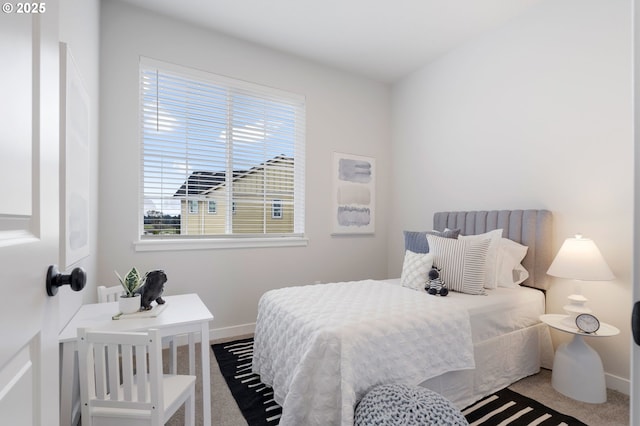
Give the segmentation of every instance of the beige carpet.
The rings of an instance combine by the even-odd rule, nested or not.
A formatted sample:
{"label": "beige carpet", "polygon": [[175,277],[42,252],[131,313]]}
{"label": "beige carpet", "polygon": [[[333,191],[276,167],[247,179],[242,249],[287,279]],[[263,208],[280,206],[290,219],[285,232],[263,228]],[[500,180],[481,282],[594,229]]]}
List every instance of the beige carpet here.
{"label": "beige carpet", "polygon": [[[576,417],[585,423],[592,426],[624,426],[629,425],[629,397],[616,391],[608,390],[608,401],[603,404],[594,404],[582,403],[571,399],[555,391],[551,386],[551,371],[543,370],[536,375],[524,379],[509,387],[513,390],[534,399],[562,413]],[[247,425],[230,392],[216,362],[215,357],[211,350],[211,386],[212,426],[242,426]],[[196,385],[197,394],[196,407],[196,425],[202,425],[201,382],[199,379]],[[185,374],[187,370],[187,352],[185,347],[180,347],[178,353],[179,373]],[[173,426],[183,426],[184,415],[181,408],[167,424]],[[250,335],[226,339],[211,342],[216,343],[250,337]],[[199,350],[196,350],[196,365],[200,366],[199,355]]]}

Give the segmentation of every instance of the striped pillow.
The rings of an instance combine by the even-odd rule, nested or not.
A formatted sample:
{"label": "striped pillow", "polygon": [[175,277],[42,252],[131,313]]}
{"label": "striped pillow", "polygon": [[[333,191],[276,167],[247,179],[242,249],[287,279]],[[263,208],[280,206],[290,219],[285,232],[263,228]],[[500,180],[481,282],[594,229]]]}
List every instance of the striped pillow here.
{"label": "striped pillow", "polygon": [[441,269],[440,273],[448,289],[454,291],[470,294],[486,294],[484,288],[485,270],[487,253],[491,239],[467,240],[453,239],[427,235],[430,251],[434,256],[433,266]]}
{"label": "striped pillow", "polygon": [[503,229],[496,229],[483,234],[460,236],[460,239],[481,240],[489,238],[490,242],[489,247],[487,252],[484,287],[488,289],[492,289],[497,287],[497,272],[498,254],[501,238],[502,240]]}

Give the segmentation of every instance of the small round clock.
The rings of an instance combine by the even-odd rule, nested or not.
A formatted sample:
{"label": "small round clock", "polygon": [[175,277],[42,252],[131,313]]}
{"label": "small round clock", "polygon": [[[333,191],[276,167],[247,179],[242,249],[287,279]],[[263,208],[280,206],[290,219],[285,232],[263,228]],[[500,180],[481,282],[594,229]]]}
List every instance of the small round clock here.
{"label": "small round clock", "polygon": [[591,334],[596,332],[600,327],[600,323],[598,319],[594,315],[586,313],[582,313],[576,317],[576,325],[580,331]]}

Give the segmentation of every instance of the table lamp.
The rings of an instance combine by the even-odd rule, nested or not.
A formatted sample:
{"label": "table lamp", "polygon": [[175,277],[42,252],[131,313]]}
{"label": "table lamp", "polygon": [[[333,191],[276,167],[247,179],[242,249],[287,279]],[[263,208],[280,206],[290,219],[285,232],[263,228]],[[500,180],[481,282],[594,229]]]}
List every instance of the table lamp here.
{"label": "table lamp", "polygon": [[556,277],[575,280],[575,292],[568,297],[569,303],[563,307],[568,316],[563,322],[570,327],[575,326],[575,320],[578,314],[590,313],[591,309],[585,306],[588,299],[581,294],[580,281],[604,281],[616,279],[593,240],[589,239],[578,234],[574,237],[566,239],[554,259],[547,272],[548,274]]}

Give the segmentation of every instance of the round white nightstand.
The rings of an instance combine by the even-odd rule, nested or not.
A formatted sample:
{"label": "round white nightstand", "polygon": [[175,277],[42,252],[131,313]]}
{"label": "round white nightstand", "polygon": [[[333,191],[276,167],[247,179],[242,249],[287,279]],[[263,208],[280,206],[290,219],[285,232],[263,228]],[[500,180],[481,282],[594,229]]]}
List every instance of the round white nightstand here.
{"label": "round white nightstand", "polygon": [[551,327],[575,335],[569,343],[563,343],[557,348],[554,359],[552,374],[552,385],[554,389],[567,396],[580,401],[591,403],[606,403],[606,386],[603,366],[600,357],[597,352],[584,341],[583,337],[593,337],[597,338],[613,336],[619,334],[620,330],[611,325],[601,322],[599,330],[595,333],[589,334],[579,331],[577,326],[569,327],[566,322],[567,315],[557,314],[540,315],[540,320]]}

